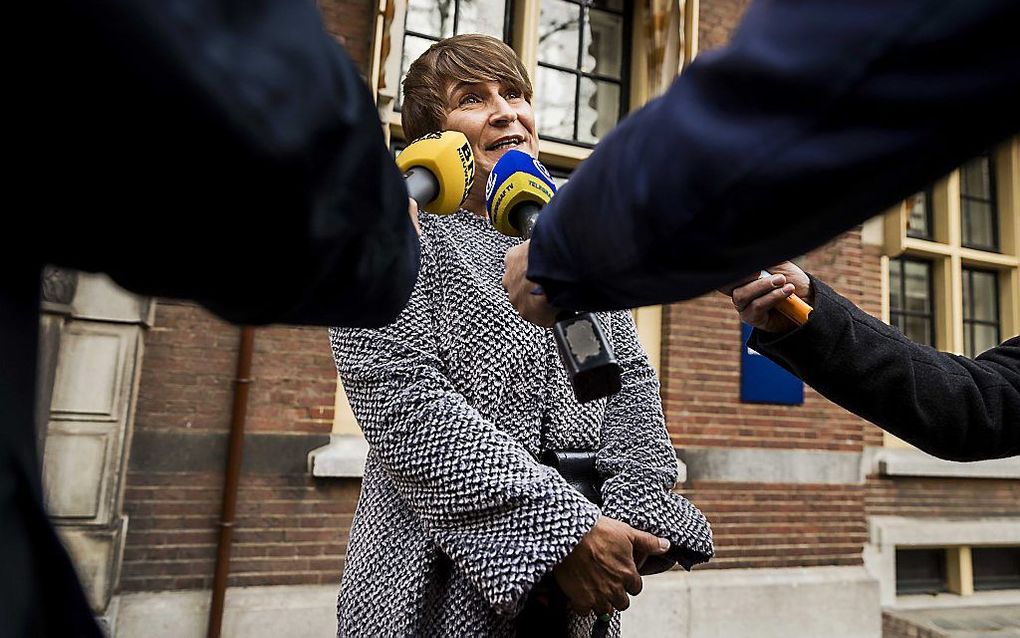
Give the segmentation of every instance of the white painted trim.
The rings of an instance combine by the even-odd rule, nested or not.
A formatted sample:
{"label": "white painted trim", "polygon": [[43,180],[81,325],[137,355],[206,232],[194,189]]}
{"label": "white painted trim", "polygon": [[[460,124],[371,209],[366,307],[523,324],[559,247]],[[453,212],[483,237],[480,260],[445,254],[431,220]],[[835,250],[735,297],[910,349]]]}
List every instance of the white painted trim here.
{"label": "white painted trim", "polygon": [[369,446],[366,439],[360,434],[332,434],[330,441],[327,445],[310,451],[308,455],[308,472],[316,477],[358,478],[363,477]]}

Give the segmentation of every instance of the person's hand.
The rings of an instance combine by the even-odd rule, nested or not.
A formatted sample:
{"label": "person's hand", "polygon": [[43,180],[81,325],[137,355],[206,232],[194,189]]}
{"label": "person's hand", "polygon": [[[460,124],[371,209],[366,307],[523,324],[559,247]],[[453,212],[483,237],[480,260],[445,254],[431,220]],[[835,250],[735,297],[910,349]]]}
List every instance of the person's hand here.
{"label": "person's hand", "polygon": [[777,305],[791,295],[796,294],[809,305],[813,303],[813,292],[810,286],[810,280],[801,269],[791,262],[784,262],[768,270],[772,276],[759,278],[757,274],[734,285],[719,290],[725,294],[729,295],[742,321],[760,330],[767,332],[785,332],[795,328],[796,324],[775,309]]}
{"label": "person's hand", "polygon": [[630,606],[628,594],[637,595],[642,590],[642,580],[638,573],[634,558],[661,554],[669,550],[669,542],[646,532],[637,530],[622,522],[602,515],[595,525],[566,558],[553,569],[553,576],[567,597],[572,610],[579,615],[612,613],[614,609],[622,611]]}
{"label": "person's hand", "polygon": [[421,233],[418,216],[418,207],[417,203],[413,198],[409,198],[408,214],[415,229],[416,233],[420,236]]}
{"label": "person's hand", "polygon": [[536,325],[547,327],[554,325],[558,310],[550,304],[545,295],[540,292],[536,292],[537,285],[526,277],[528,265],[528,251],[530,244],[529,240],[508,250],[505,256],[505,272],[503,278],[503,287],[507,291],[510,302],[524,319]]}

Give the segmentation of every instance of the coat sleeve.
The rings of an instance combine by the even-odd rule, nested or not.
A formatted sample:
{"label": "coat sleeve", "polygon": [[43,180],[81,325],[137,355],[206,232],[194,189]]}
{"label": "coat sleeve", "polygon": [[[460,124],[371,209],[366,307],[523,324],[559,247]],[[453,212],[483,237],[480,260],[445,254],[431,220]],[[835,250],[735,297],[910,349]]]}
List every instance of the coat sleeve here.
{"label": "coat sleeve", "polygon": [[814,309],[805,325],[781,336],[753,330],[748,345],[804,380],[826,398],[925,451],[942,458],[963,462],[1020,455],[1020,338],[1014,337],[972,360],[912,342],[899,331],[866,313],[812,276],[815,293]]}
{"label": "coat sleeve", "polygon": [[608,400],[596,468],[604,478],[602,490],[604,514],[671,541],[672,547],[669,557],[687,569],[710,559],[713,554],[711,529],[704,515],[683,496],[673,491],[677,478],[677,459],[666,430],[659,392],[659,382],[638,339],[631,312],[612,313],[614,351],[622,369],[622,389]]}
{"label": "coat sleeve", "polygon": [[[25,242],[39,242],[36,253],[47,263],[110,274],[120,284],[140,294],[195,299],[231,322],[258,324],[277,322],[375,327],[394,320],[410,294],[418,262],[418,242],[407,214],[407,193],[382,136],[378,112],[356,66],[324,28],[315,2],[279,0],[251,3],[197,0],[153,3],[117,0],[82,3],[59,0],[47,36],[39,47],[31,87],[19,103],[31,111],[18,125],[26,130],[25,165],[34,169],[17,184],[33,202],[45,191],[46,214],[29,216]],[[74,95],[74,108],[67,108],[67,95]]]}
{"label": "coat sleeve", "polygon": [[605,137],[546,208],[534,230],[530,244],[528,278],[541,284],[553,304],[570,309],[608,310],[663,303],[697,296],[812,248],[913,193],[1020,129],[1020,41],[1010,30],[1020,19],[1020,4],[1012,0],[889,0],[881,3],[846,0],[806,4],[798,0],[758,0],[752,3],[728,47],[700,55],[665,94],[631,115]]}
{"label": "coat sleeve", "polygon": [[333,329],[330,337],[338,369],[357,419],[376,459],[436,544],[454,561],[497,612],[510,615],[518,611],[532,585],[566,556],[595,523],[600,510],[571,488],[554,470],[537,462],[523,447],[472,408],[444,374],[435,339],[437,329],[429,303],[438,285],[426,238],[421,272],[408,306],[395,323],[378,330]]}

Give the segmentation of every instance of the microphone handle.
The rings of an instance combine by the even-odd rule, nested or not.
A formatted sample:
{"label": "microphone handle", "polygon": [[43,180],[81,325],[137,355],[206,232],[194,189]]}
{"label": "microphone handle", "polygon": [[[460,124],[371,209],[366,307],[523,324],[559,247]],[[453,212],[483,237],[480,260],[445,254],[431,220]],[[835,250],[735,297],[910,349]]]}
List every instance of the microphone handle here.
{"label": "microphone handle", "polygon": [[512,211],[510,219],[511,225],[519,231],[523,239],[530,239],[541,210],[538,205],[528,202],[519,205]]}
{"label": "microphone handle", "polygon": [[415,200],[420,208],[438,198],[440,188],[438,180],[432,172],[420,166],[413,167],[404,174],[405,182],[410,198]]}

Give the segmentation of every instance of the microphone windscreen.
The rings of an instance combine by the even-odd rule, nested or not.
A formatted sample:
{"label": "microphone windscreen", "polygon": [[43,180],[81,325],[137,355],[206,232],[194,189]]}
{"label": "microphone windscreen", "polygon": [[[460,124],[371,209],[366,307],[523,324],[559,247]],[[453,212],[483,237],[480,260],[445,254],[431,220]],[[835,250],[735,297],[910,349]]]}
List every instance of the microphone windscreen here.
{"label": "microphone windscreen", "polygon": [[513,149],[506,152],[493,167],[486,185],[486,206],[491,224],[501,233],[510,236],[520,236],[520,230],[511,223],[510,215],[515,208],[525,202],[534,204],[541,207],[548,203],[556,192],[556,188],[551,176],[545,168],[538,160],[519,150]]}
{"label": "microphone windscreen", "polygon": [[434,175],[439,184],[439,192],[435,199],[421,206],[422,209],[434,214],[449,214],[457,211],[467,197],[474,182],[475,165],[470,144],[464,134],[456,131],[446,131],[426,134],[409,144],[396,158],[398,168],[405,173],[416,167],[424,168]]}

